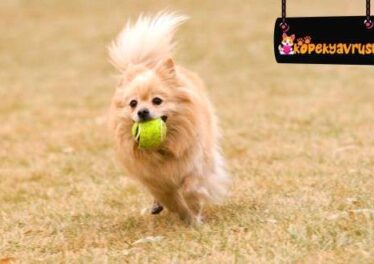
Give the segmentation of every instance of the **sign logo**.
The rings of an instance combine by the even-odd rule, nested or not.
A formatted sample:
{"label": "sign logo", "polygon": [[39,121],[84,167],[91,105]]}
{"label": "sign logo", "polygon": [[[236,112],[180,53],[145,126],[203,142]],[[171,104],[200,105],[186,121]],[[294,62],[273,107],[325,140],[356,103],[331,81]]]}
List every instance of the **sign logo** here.
{"label": "sign logo", "polygon": [[294,34],[290,36],[289,36],[285,33],[283,33],[282,38],[282,39],[281,43],[278,48],[281,55],[294,55],[294,51],[293,47],[294,45],[295,35]]}
{"label": "sign logo", "polygon": [[280,55],[292,55],[299,54],[303,55],[305,54],[310,55],[314,54],[321,55],[374,55],[374,43],[341,43],[343,42],[335,43],[312,43],[312,38],[309,36],[302,37],[296,39],[295,34],[289,35],[283,32],[281,43],[278,48]]}

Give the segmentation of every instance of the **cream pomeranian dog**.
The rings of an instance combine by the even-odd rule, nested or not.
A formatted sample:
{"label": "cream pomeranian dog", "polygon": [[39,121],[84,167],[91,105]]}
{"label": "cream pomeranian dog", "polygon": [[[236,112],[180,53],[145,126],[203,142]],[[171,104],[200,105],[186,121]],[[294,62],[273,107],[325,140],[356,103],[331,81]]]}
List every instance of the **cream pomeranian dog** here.
{"label": "cream pomeranian dog", "polygon": [[[203,206],[208,203],[221,201],[226,193],[228,179],[218,143],[219,137],[219,131],[215,114],[211,103],[208,98],[202,81],[198,75],[180,66],[174,64],[171,54],[174,46],[173,37],[177,27],[185,21],[186,17],[174,13],[162,12],[153,17],[140,16],[134,24],[128,23],[109,48],[110,60],[120,73],[120,81],[115,91],[110,108],[109,120],[110,128],[113,133],[117,155],[130,177],[143,184],[155,199],[151,213],[156,214],[161,212],[164,206],[170,211],[178,214],[180,218],[189,223],[201,223]],[[157,150],[145,150],[139,149],[131,133],[131,129],[134,122],[140,122],[161,117],[166,124],[168,133],[165,140]]]}

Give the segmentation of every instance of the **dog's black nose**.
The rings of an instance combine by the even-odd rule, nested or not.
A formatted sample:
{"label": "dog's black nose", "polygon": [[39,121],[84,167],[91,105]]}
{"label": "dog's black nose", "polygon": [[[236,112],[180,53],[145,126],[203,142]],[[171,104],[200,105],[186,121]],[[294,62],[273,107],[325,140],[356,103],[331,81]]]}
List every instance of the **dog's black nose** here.
{"label": "dog's black nose", "polygon": [[137,112],[138,116],[140,119],[140,120],[145,121],[149,119],[150,119],[150,113],[148,109],[146,108],[142,108],[144,109],[141,109]]}

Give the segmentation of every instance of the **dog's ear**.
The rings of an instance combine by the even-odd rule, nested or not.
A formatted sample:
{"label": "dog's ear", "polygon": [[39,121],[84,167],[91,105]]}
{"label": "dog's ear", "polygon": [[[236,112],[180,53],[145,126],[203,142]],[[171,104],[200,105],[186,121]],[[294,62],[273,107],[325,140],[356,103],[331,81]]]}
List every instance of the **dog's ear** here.
{"label": "dog's ear", "polygon": [[176,75],[175,66],[174,62],[172,58],[169,58],[165,60],[160,62],[156,67],[156,70],[158,74],[163,77],[164,80],[171,80],[175,79]]}

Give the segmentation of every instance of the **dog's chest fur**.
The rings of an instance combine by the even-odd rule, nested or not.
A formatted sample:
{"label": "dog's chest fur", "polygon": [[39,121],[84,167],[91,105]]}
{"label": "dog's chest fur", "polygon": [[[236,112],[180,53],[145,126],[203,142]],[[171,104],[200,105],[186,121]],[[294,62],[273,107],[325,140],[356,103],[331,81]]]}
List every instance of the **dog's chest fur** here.
{"label": "dog's chest fur", "polygon": [[186,152],[182,156],[177,158],[169,152],[164,150],[150,151],[132,149],[128,155],[123,153],[121,158],[126,169],[128,170],[129,176],[141,182],[150,188],[165,189],[178,189],[186,177],[192,174],[197,175],[202,170],[199,165],[198,158],[202,154],[196,153],[196,149]]}

